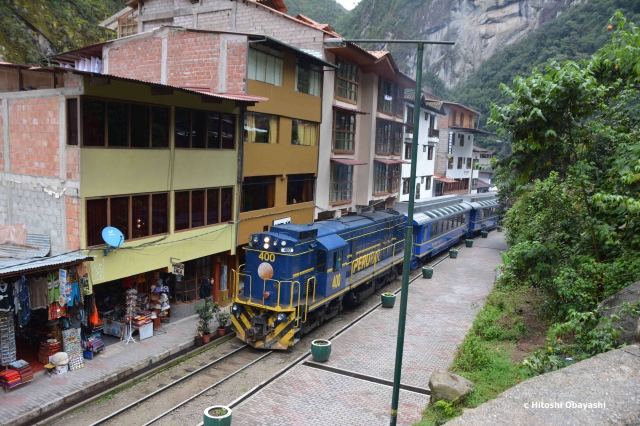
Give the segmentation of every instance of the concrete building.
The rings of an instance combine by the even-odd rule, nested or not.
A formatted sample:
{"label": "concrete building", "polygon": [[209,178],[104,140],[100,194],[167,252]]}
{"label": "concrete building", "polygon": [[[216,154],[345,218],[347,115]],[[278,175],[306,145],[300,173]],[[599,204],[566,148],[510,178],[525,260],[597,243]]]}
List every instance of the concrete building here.
{"label": "concrete building", "polygon": [[[185,280],[178,283],[174,275],[170,280],[173,302],[190,302],[197,299],[195,281],[204,276],[213,277],[226,288],[228,257],[235,253],[236,243],[237,182],[242,108],[268,99],[259,97],[224,95],[102,74],[66,69],[0,64],[1,137],[0,162],[3,189],[0,193],[0,224],[26,223],[28,232],[50,235],[53,255],[79,251],[94,258],[88,265],[90,281],[93,287],[117,282],[116,288],[123,289],[119,280],[130,277],[153,283],[160,274],[169,274],[174,263],[185,263]],[[125,239],[120,248],[108,251],[101,232],[108,226],[119,228]],[[193,116],[192,126],[187,129],[180,118],[185,112]],[[208,131],[195,125],[203,116],[209,124]],[[179,317],[177,304],[171,314]],[[193,314],[192,306],[186,313]]]}
{"label": "concrete building", "polygon": [[[435,168],[435,155],[439,138],[439,131],[437,127],[437,115],[442,113],[442,102],[432,99],[431,95],[422,94],[420,102],[420,116],[416,171],[416,182],[415,199],[419,200],[432,197],[433,179]],[[415,92],[405,93],[406,109],[405,119],[406,123],[404,141],[403,158],[408,164],[402,164],[402,185],[400,201],[409,201],[409,183],[411,168],[411,153],[413,138],[413,126],[415,102]]]}

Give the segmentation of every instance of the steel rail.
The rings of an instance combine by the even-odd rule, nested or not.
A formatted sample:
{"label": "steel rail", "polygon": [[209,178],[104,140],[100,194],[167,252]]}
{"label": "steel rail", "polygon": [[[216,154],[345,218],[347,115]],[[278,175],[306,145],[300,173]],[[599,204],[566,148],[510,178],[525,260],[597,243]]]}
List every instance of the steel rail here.
{"label": "steel rail", "polygon": [[90,426],[95,426],[103,423],[117,416],[123,412],[139,404],[185,380],[212,366],[241,351],[248,347],[250,345],[245,345],[240,347],[202,367],[197,369],[190,373],[180,378],[149,394],[122,408],[99,420],[91,424]]}

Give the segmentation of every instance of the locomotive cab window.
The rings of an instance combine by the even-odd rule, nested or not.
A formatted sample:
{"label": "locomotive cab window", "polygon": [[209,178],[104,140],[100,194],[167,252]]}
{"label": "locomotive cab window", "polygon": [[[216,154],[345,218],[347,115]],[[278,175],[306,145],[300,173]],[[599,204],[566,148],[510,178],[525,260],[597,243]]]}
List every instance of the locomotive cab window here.
{"label": "locomotive cab window", "polygon": [[334,252],[333,259],[333,267],[334,271],[335,271],[339,270],[342,266],[342,252],[341,250],[339,251]]}
{"label": "locomotive cab window", "polygon": [[317,264],[316,268],[317,272],[324,273],[325,273],[327,269],[326,265],[327,259],[327,251],[323,250],[319,250],[318,252],[317,259]]}

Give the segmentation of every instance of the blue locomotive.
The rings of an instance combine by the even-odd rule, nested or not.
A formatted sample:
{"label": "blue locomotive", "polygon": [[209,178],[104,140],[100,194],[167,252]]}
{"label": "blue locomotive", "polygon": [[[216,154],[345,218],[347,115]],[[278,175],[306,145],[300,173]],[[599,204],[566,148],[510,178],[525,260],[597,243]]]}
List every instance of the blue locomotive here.
{"label": "blue locomotive", "polygon": [[[251,235],[246,251],[246,263],[234,272],[235,290],[232,300],[232,325],[239,338],[256,348],[285,349],[295,344],[301,336],[339,313],[343,307],[356,304],[402,273],[405,233],[407,224],[406,203],[396,203],[394,209],[347,215],[340,218],[316,222],[306,225],[290,224],[274,226],[269,231]],[[490,230],[497,225],[496,202],[494,194],[465,196],[445,196],[415,204],[413,228],[414,232],[411,267],[416,268],[427,259],[482,230]]]}

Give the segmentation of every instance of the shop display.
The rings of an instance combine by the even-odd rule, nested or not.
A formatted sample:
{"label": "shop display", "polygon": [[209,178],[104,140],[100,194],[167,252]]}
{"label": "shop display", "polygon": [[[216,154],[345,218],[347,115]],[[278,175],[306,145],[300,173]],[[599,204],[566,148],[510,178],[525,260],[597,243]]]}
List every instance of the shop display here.
{"label": "shop display", "polygon": [[46,341],[41,343],[39,353],[39,359],[40,363],[44,364],[48,364],[50,361],[50,357],[61,351],[61,344],[58,340],[54,339],[49,339]]}
{"label": "shop display", "polygon": [[20,375],[21,383],[24,384],[30,382],[33,378],[33,372],[29,363],[23,360],[18,360],[10,364],[9,363],[9,368],[17,371]]}
{"label": "shop display", "polygon": [[16,352],[15,333],[13,316],[12,312],[0,312],[0,365],[5,366],[16,360]]}
{"label": "shop display", "polygon": [[80,329],[70,328],[72,329],[63,330],[62,335],[63,351],[69,355],[69,369],[73,371],[84,367],[83,354],[80,335]]}
{"label": "shop display", "polygon": [[10,369],[0,373],[0,384],[6,391],[14,388],[22,384],[20,375],[17,370]]}

